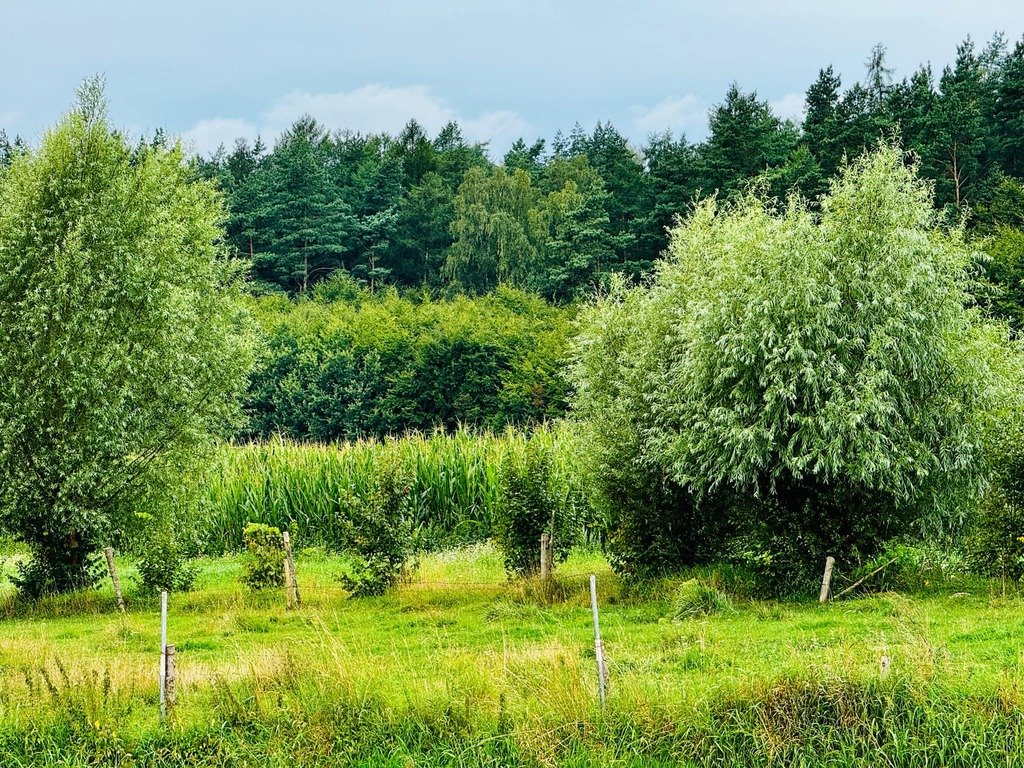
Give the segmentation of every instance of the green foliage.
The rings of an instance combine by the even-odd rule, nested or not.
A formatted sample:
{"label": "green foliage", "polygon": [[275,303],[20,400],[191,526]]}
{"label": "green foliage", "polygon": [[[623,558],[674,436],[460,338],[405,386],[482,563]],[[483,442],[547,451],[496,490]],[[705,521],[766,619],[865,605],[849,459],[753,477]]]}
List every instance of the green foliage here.
{"label": "green foliage", "polygon": [[1019,334],[1024,328],[1024,230],[1002,226],[983,242],[982,246],[989,258],[985,265],[986,276],[994,285],[995,290],[989,301],[988,311],[993,316],[1007,322]]}
{"label": "green foliage", "polygon": [[[647,468],[648,488],[657,488],[659,474],[692,496],[700,509],[713,500],[724,502],[732,549],[801,580],[829,554],[855,562],[916,522],[944,530],[956,525],[984,478],[984,439],[989,417],[1000,409],[1017,382],[1016,356],[1005,348],[1005,330],[986,323],[972,304],[970,274],[973,257],[959,229],[940,229],[927,189],[896,148],[885,146],[846,169],[814,216],[793,199],[779,215],[754,195],[728,206],[706,201],[673,234],[668,257],[650,291],[616,292],[589,314],[576,351],[577,410],[590,424],[595,465],[603,470]],[[606,487],[603,494],[614,520],[629,516],[628,503]],[[699,516],[689,536],[704,532]],[[703,544],[716,548],[713,534]]]}
{"label": "green foliage", "polygon": [[173,592],[186,592],[192,589],[199,572],[199,566],[188,559],[180,544],[176,541],[171,530],[165,528],[152,532],[142,548],[136,562],[143,591],[149,593],[164,591]]}
{"label": "green foliage", "polygon": [[[593,523],[575,434],[569,425],[536,428],[530,435],[510,430],[499,435],[475,435],[464,430],[453,434],[411,435],[399,440],[365,441],[336,445],[286,443],[278,439],[268,444],[223,448],[217,470],[210,479],[207,512],[197,524],[200,552],[216,555],[241,548],[240,532],[247,520],[301,532],[304,542],[350,553],[362,546],[356,539],[380,536],[404,549],[406,533],[412,532],[417,547],[430,549],[489,538],[502,509],[501,468],[526,452],[528,443],[535,444],[531,451],[546,458],[548,469],[548,499],[555,505],[559,552],[579,541]],[[396,488],[407,488],[400,505]]]}
{"label": "green foliage", "polygon": [[[707,184],[705,194],[719,193],[725,199],[741,194],[753,178],[765,170],[782,167],[795,147],[798,137],[797,129],[790,123],[784,123],[774,115],[768,103],[757,99],[756,93],[744,94],[734,82],[730,87],[723,103],[712,110],[709,117],[709,139],[701,149],[700,158]],[[800,181],[805,173],[787,168],[785,186]]]}
{"label": "green foliage", "polygon": [[159,506],[194,477],[214,437],[236,423],[238,395],[250,363],[250,338],[237,296],[236,268],[225,260],[220,245],[223,208],[213,185],[195,180],[178,146],[144,145],[134,150],[108,125],[101,84],[91,80],[81,88],[79,102],[37,147],[17,154],[0,177],[0,517],[5,528],[31,546],[35,560],[32,570],[49,589],[65,592],[88,584],[91,556],[140,510]]}
{"label": "green foliage", "polygon": [[332,292],[352,293],[351,281],[337,275],[317,289],[318,302],[290,303],[275,296],[257,300],[253,308],[263,328],[262,356],[252,379],[246,409],[250,414],[247,436],[264,439],[278,433],[301,439],[338,440],[397,435],[412,430],[455,429],[462,425],[500,430],[510,425],[529,425],[560,415],[564,411],[567,385],[560,372],[568,342],[571,314],[513,289],[502,289],[486,297],[445,302],[400,298],[392,292],[372,296],[364,290],[348,300],[330,301]]}
{"label": "green foliage", "polygon": [[344,530],[341,548],[352,556],[354,563],[341,578],[343,585],[356,597],[381,595],[396,585],[405,572],[405,564],[413,549],[413,542],[411,518],[408,512],[410,492],[413,484],[412,474],[398,456],[392,453],[382,457],[370,479],[369,487],[360,495],[352,494],[342,499]]}
{"label": "green foliage", "polygon": [[258,590],[284,586],[284,564],[285,554],[281,532],[279,528],[258,523],[248,523],[243,530],[245,550],[241,580],[244,585],[253,590]]}
{"label": "green foliage", "polygon": [[585,474],[579,463],[579,437],[568,424],[549,431],[538,430],[523,441],[509,441],[501,459],[499,496],[492,524],[493,537],[503,553],[506,569],[510,574],[529,576],[538,572],[540,565],[540,540],[543,533],[551,534],[555,561],[564,559],[572,547],[584,539],[592,522],[588,499],[585,489]]}
{"label": "green foliage", "polygon": [[680,620],[708,616],[712,615],[733,613],[736,609],[728,595],[715,587],[694,578],[683,582],[677,589],[672,599],[673,613],[673,618]]}
{"label": "green foliage", "polygon": [[540,442],[531,440],[524,445],[522,450],[506,456],[502,469],[500,506],[494,524],[494,537],[503,553],[507,570],[513,574],[530,575],[540,570],[539,545],[542,532],[552,533],[557,554],[563,556],[568,549],[555,532],[557,513],[556,504],[549,489],[551,476],[550,459],[539,446]]}
{"label": "green foliage", "polygon": [[[803,121],[786,120],[756,94],[733,83],[710,113],[709,136],[699,143],[657,132],[639,149],[610,123],[598,123],[589,134],[578,123],[567,136],[558,132],[550,142],[517,140],[499,164],[488,159],[486,143],[468,143],[457,124],[448,123],[433,139],[413,120],[398,135],[329,132],[310,118],[302,118],[284,132],[272,149],[243,140],[195,164],[200,173],[219,182],[229,200],[228,242],[252,263],[255,283],[301,294],[342,268],[374,292],[386,285],[479,295],[502,283],[532,290],[559,302],[589,295],[615,272],[634,278],[649,275],[668,243],[667,231],[700,195],[736,200],[757,180],[781,201],[793,190],[813,203],[828,191],[829,182],[847,161],[874,147],[881,137],[900,136],[904,148],[919,159],[919,173],[933,185],[935,207],[967,216],[972,226],[1021,225],[1002,216],[1006,182],[1019,185],[1024,176],[1024,89],[1023,40],[1010,50],[999,33],[979,49],[969,37],[957,46],[954,60],[939,73],[925,63],[897,81],[883,45],[872,47],[862,76],[845,87],[834,67],[825,67],[807,89]],[[0,142],[0,167],[19,150],[16,142]]]}
{"label": "green foliage", "polygon": [[[29,600],[37,600],[46,596],[79,591],[96,587],[102,579],[103,567],[101,557],[94,552],[83,556],[76,548],[48,552],[46,557],[37,555],[25,562],[18,563],[16,572],[9,577],[21,596]],[[67,567],[70,562],[74,567]]]}
{"label": "green foliage", "polygon": [[981,574],[1018,580],[1024,577],[1024,419],[1022,411],[1005,415],[990,434],[989,448],[991,472],[991,484],[981,502],[968,530],[966,544],[974,569]]}

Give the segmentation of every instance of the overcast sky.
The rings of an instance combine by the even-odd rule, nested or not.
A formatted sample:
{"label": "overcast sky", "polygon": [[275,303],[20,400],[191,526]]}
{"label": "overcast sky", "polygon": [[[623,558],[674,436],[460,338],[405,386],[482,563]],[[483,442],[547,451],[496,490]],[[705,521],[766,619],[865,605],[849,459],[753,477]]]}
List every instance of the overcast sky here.
{"label": "overcast sky", "polygon": [[472,139],[492,139],[492,154],[500,155],[517,136],[550,138],[556,130],[607,119],[640,144],[651,131],[669,128],[695,139],[705,136],[707,109],[721,99],[731,81],[773,103],[781,116],[799,117],[803,93],[822,67],[832,63],[847,85],[863,75],[865,59],[873,43],[885,43],[898,78],[929,60],[937,73],[954,57],[956,44],[969,34],[981,45],[999,30],[1015,43],[1024,33],[1022,0],[753,0],[604,2],[600,0],[446,2],[441,0],[343,1],[176,0],[172,2],[103,0],[0,0],[0,127],[34,140],[68,107],[81,80],[92,73],[104,74],[114,122],[137,137],[163,126],[205,153],[241,135],[272,138],[303,113],[310,113],[332,128],[396,132],[413,116],[433,132],[455,118]]}

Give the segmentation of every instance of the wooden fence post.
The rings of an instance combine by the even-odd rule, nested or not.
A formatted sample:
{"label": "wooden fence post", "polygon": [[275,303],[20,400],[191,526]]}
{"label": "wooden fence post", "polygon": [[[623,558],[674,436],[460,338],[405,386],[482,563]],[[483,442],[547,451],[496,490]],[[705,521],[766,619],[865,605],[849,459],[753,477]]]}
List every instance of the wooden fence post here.
{"label": "wooden fence post", "polygon": [[117,602],[120,612],[124,613],[126,609],[121,587],[114,560],[114,551],[112,547],[105,547],[104,553]]}
{"label": "wooden fence post", "polygon": [[590,579],[590,589],[595,641],[595,653],[597,664],[599,688],[599,695],[602,708],[604,708],[606,699],[607,669],[605,662],[603,645],[600,634],[596,582],[596,575],[591,574]]}
{"label": "wooden fence post", "polygon": [[176,684],[176,668],[175,657],[176,649],[174,644],[168,644],[165,649],[165,681],[164,685],[165,693],[165,697],[164,716],[171,712],[175,704]]}
{"label": "wooden fence post", "polygon": [[827,601],[829,594],[833,568],[835,560],[833,556],[828,556],[826,562],[819,599],[819,603],[824,603]]}
{"label": "wooden fence post", "polygon": [[165,591],[161,591],[161,614],[160,647],[161,654],[160,659],[160,711],[161,719],[165,718],[167,713],[166,690],[168,665],[167,648],[167,607],[168,593]]}
{"label": "wooden fence post", "polygon": [[297,581],[296,571],[293,556],[289,532],[285,530],[282,535],[285,553],[284,563],[285,571],[285,583],[287,604],[288,608],[296,607],[301,605],[301,601]]}
{"label": "wooden fence post", "polygon": [[548,532],[541,535],[540,552],[540,576],[542,580],[546,582],[552,575],[553,569],[553,554],[552,537]]}

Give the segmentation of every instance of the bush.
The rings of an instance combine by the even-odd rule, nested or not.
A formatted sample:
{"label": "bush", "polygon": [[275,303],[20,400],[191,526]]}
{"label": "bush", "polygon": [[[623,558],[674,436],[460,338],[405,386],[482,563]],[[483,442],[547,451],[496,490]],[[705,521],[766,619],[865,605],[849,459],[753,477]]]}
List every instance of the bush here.
{"label": "bush", "polygon": [[284,586],[284,550],[281,532],[279,528],[250,522],[245,528],[243,533],[246,549],[243,561],[242,583],[253,590]]}
{"label": "bush", "polygon": [[897,541],[888,542],[877,556],[850,574],[850,579],[857,580],[884,566],[883,570],[865,582],[865,588],[880,591],[903,591],[916,592],[948,584],[967,575],[969,562],[960,548],[929,541]]}
{"label": "bush", "polygon": [[697,579],[689,579],[681,584],[675,594],[673,601],[673,618],[681,620],[691,618],[734,612],[735,608],[732,601],[727,594]]}
{"label": "bush", "polygon": [[549,488],[551,471],[550,460],[537,442],[529,440],[521,449],[506,456],[502,471],[499,509],[494,524],[494,537],[503,554],[506,568],[511,574],[526,575],[537,573],[540,565],[540,539],[543,532],[552,532],[556,557],[564,557],[568,543],[553,530],[557,522],[556,505]]}
{"label": "bush", "polygon": [[1003,488],[993,487],[980,504],[966,538],[968,555],[973,570],[982,575],[1010,579],[1016,581],[1024,579],[1024,508],[1012,501]]}
{"label": "bush", "polygon": [[755,581],[755,594],[760,597],[808,597],[818,593],[825,559],[829,555],[836,557],[836,567],[850,573],[876,557],[885,542],[899,532],[913,513],[913,507],[899,509],[883,495],[841,487],[837,484],[820,486],[807,482],[784,486],[780,484],[769,498],[738,498],[733,500],[728,511],[733,527],[727,551],[728,560],[752,573]]}
{"label": "bush", "polygon": [[50,556],[42,557],[36,554],[26,562],[18,564],[16,574],[11,575],[10,580],[18,590],[21,597],[31,600],[36,600],[44,596],[94,588],[99,584],[103,573],[102,557],[94,554],[86,555],[82,561],[73,568],[64,567],[69,558],[54,558],[51,550]]}
{"label": "bush", "polygon": [[381,595],[396,585],[405,572],[405,563],[412,552],[413,536],[409,512],[409,493],[413,480],[395,451],[390,451],[379,455],[375,473],[368,479],[368,487],[358,494],[348,490],[342,500],[345,531],[340,548],[351,555],[352,563],[341,577],[341,582],[354,597]]}
{"label": "bush", "polygon": [[168,530],[162,530],[148,539],[137,561],[142,590],[148,593],[153,593],[161,591],[176,592],[191,591],[199,571],[198,565],[187,558],[182,548]]}
{"label": "bush", "polygon": [[973,569],[982,575],[1019,580],[1024,576],[1024,413],[1012,412],[1003,415],[988,445],[991,469],[991,485],[979,504],[968,528],[966,537],[966,548]]}

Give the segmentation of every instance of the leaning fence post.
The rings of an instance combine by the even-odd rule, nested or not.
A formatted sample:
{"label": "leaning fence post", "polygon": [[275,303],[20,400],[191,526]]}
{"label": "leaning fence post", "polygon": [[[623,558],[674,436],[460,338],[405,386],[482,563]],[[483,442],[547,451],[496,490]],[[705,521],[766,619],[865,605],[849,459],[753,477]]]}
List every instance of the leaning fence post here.
{"label": "leaning fence post", "polygon": [[285,553],[284,563],[285,571],[285,581],[287,604],[289,608],[301,605],[296,573],[289,532],[285,530],[282,534]]}
{"label": "leaning fence post", "polygon": [[103,549],[106,560],[109,574],[111,579],[119,610],[123,613],[126,610],[120,583],[115,564],[114,557],[114,551],[112,547],[107,547]]}
{"label": "leaning fence post", "polygon": [[596,584],[596,575],[591,574],[590,579],[590,589],[595,641],[595,653],[597,665],[600,701],[603,709],[605,705],[607,677],[607,670],[605,662],[603,645],[600,634]]}
{"label": "leaning fence post", "polygon": [[829,595],[833,568],[835,560],[833,556],[828,556],[826,562],[819,599],[819,603],[825,603]]}
{"label": "leaning fence post", "polygon": [[167,676],[168,668],[167,645],[167,607],[168,593],[165,591],[161,591],[161,614],[160,647],[161,654],[160,661],[160,709],[161,719],[166,718],[167,708],[167,702],[166,698],[167,690]]}

